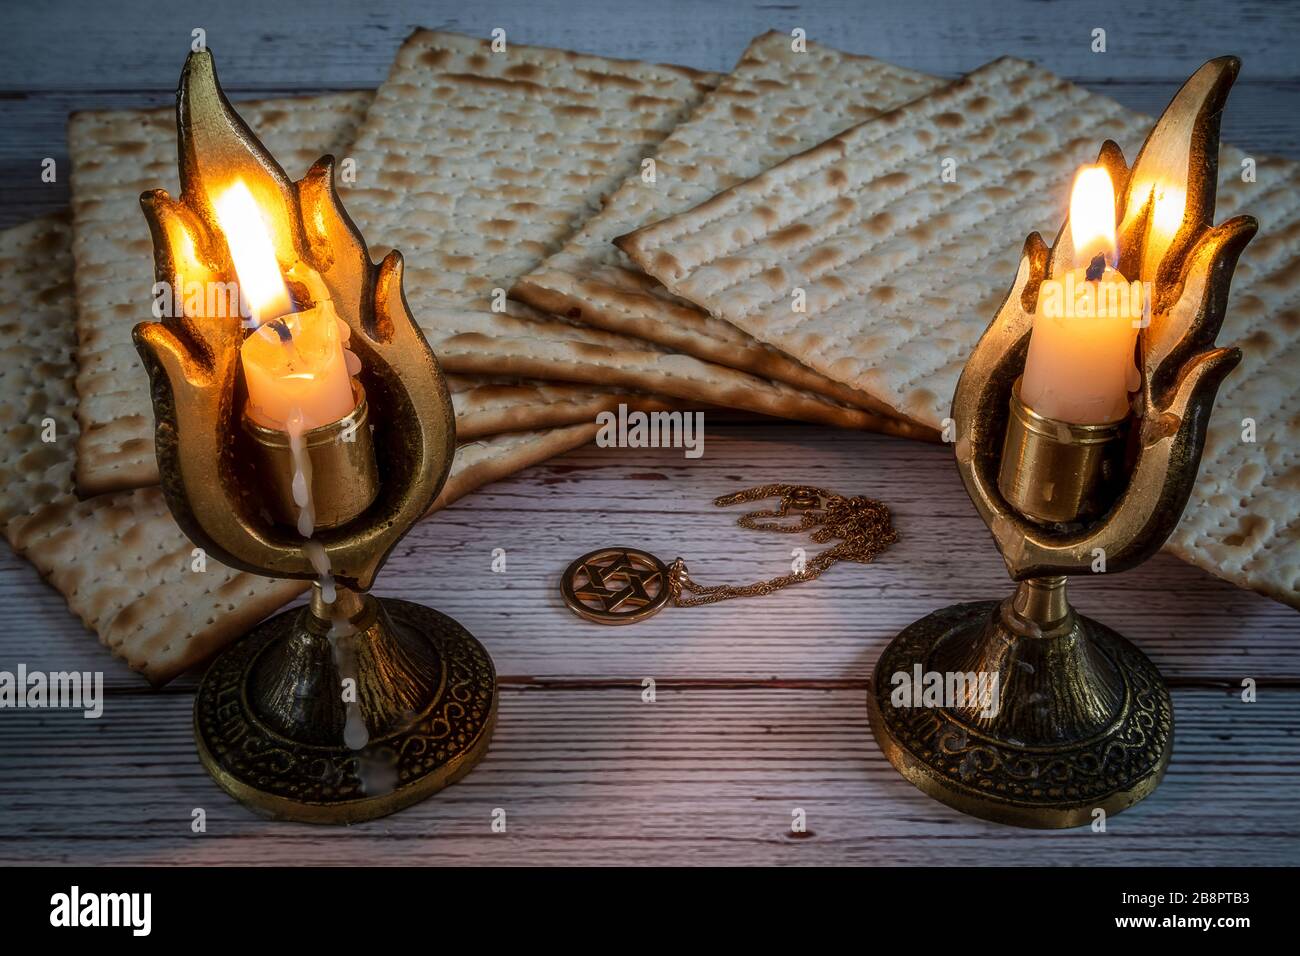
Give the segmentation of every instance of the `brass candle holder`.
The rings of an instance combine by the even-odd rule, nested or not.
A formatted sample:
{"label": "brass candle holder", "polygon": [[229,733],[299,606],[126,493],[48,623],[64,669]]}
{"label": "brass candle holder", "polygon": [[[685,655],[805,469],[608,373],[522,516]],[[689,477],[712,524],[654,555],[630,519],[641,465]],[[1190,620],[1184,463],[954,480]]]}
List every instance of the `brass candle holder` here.
{"label": "brass candle holder", "polygon": [[[485,754],[494,724],[498,698],[493,664],[484,647],[454,620],[428,607],[366,594],[393,546],[430,507],[448,475],[455,449],[455,422],[444,375],[404,301],[401,253],[391,252],[377,268],[335,192],[332,157],[323,157],[300,182],[292,182],[224,98],[209,52],[196,52],[186,62],[177,96],[181,196],[155,191],[141,196],[154,241],[156,278],[184,289],[226,289],[237,281],[230,251],[217,221],[212,198],[236,177],[245,183],[273,223],[276,260],[316,275],[350,334],[348,346],[360,359],[351,415],[303,434],[297,463],[288,434],[249,419],[239,349],[249,331],[215,296],[185,296],[185,313],[136,326],[133,337],[151,379],[162,490],[179,525],[197,545],[232,567],[268,576],[314,580],[311,605],[281,613],[256,627],[213,662],[195,700],[194,731],[202,764],[225,790],[264,816],[320,823],[350,823],[381,816],[418,801],[460,778]],[[309,542],[295,527],[294,473],[301,469],[310,486],[316,519]]]}
{"label": "brass candle holder", "polygon": [[[1149,325],[1138,334],[1140,384],[1131,417],[1115,424],[1083,426],[1043,418],[1020,402],[1018,388],[1041,283],[1069,269],[1073,251],[1067,227],[1050,251],[1036,232],[1028,237],[1013,288],[964,367],[953,401],[957,464],[967,489],[1018,587],[1006,600],[953,605],[910,625],[891,642],[876,665],[868,704],[874,736],[896,769],[928,795],[967,813],[998,822],[1036,828],[1072,827],[1127,808],[1155,790],[1173,750],[1173,715],[1169,694],[1155,665],[1115,631],[1072,610],[1065,593],[1068,576],[1130,569],[1155,553],[1176,526],[1196,478],[1208,421],[1219,385],[1240,359],[1239,349],[1214,347],[1237,259],[1258,225],[1246,215],[1213,227],[1220,113],[1240,62],[1227,56],[1207,63],[1184,85],[1154,127],[1130,170],[1114,142],[1105,143],[1099,156],[1116,186],[1121,274],[1151,279],[1154,289]],[[957,691],[954,699],[930,707],[893,696],[898,675],[937,674]],[[1175,231],[1157,236],[1156,183],[1185,191],[1185,208]],[[977,675],[959,682],[949,675]]]}

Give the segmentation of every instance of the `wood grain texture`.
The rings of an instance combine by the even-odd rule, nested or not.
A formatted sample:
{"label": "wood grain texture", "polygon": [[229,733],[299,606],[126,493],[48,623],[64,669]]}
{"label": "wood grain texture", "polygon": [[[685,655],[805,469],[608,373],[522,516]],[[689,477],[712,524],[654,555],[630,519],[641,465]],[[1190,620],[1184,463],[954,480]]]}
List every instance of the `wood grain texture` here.
{"label": "wood grain texture", "polygon": [[[892,770],[869,737],[863,702],[868,671],[885,642],[906,623],[946,603],[1001,595],[1008,587],[991,540],[965,497],[946,449],[763,421],[727,426],[710,414],[704,458],[690,463],[674,450],[583,449],[467,498],[411,533],[390,561],[378,591],[432,604],[456,616],[485,640],[503,676],[502,722],[488,760],[456,788],[397,816],[345,831],[262,823],[219,792],[199,767],[190,733],[191,677],[153,694],[120,662],[108,657],[28,564],[0,545],[0,668],[102,669],[111,692],[101,721],[62,712],[0,711],[0,861],[124,863],[723,863],[1214,864],[1299,863],[1300,616],[1163,555],[1136,570],[1074,587],[1077,605],[1139,642],[1175,686],[1176,750],[1167,780],[1152,799],[1111,821],[1108,832],[1031,833],[973,821],[924,798]],[[1245,149],[1300,158],[1300,81],[1294,50],[1300,6],[1211,0],[1074,4],[972,0],[964,3],[664,1],[613,7],[598,0],[488,0],[473,5],[407,0],[382,6],[311,3],[54,3],[7,8],[0,43],[0,227],[67,205],[66,178],[40,183],[40,159],[51,155],[67,171],[64,127],[68,111],[169,103],[193,26],[205,27],[236,99],[378,86],[402,40],[417,24],[483,35],[502,25],[514,41],[726,71],[754,34],[803,26],[811,38],[950,78],[1006,52],[1026,57],[1144,113],[1159,112],[1174,84],[1207,57],[1233,51],[1246,59],[1222,135]],[[760,600],[671,612],[636,628],[602,629],[577,621],[560,606],[554,577],[573,556],[615,539],[686,558],[702,582],[750,581],[784,571],[794,540],[744,531],[708,501],[721,492],[786,478],[882,497],[894,509],[903,539],[874,566],[834,568],[823,580]],[[1235,691],[1244,676],[1260,681],[1260,703],[1242,705]],[[1107,27],[1110,53],[1089,52],[1091,27]],[[793,807],[806,809],[811,836],[789,834]],[[208,834],[189,832],[192,808],[208,810]],[[490,573],[492,547],[507,548],[508,573]],[[640,679],[658,680],[658,703],[641,704]],[[490,812],[507,810],[508,833],[491,834]]]}
{"label": "wood grain texture", "polygon": [[[726,71],[753,36],[770,29],[804,28],[811,39],[951,79],[1007,52],[1031,60],[1143,113],[1159,114],[1172,88],[1208,57],[1234,52],[1246,60],[1223,125],[1223,139],[1249,151],[1300,158],[1300,80],[1291,40],[1300,28],[1300,6],[1255,0],[1225,4],[1214,0],[1155,0],[1138,14],[1123,0],[1076,5],[1015,0],[952,0],[899,4],[883,0],[829,0],[784,3],[678,0],[610,7],[599,0],[487,0],[467,8],[458,2],[405,0],[377,7],[316,1],[281,7],[245,0],[216,6],[177,2],[162,8],[143,0],[107,5],[61,0],[8,10],[0,43],[0,124],[7,132],[0,144],[0,229],[68,205],[66,175],[53,183],[40,182],[41,159],[52,156],[67,171],[64,123],[70,110],[159,106],[170,102],[192,29],[202,26],[219,57],[227,91],[239,99],[378,87],[402,41],[418,25],[482,35],[500,25],[514,41]],[[1091,29],[1108,29],[1108,53],[1091,53]],[[285,57],[292,46],[311,50],[311,56]],[[122,50],[157,50],[159,55],[124,56]]]}
{"label": "wood grain texture", "polygon": [[[790,424],[716,425],[706,416],[704,456],[688,461],[680,449],[581,449],[473,494],[416,528],[396,547],[375,592],[428,604],[452,614],[485,642],[501,674],[517,678],[768,680],[865,680],[881,648],[908,623],[948,603],[1006,596],[1011,589],[991,538],[965,495],[948,447]],[[562,608],[557,578],[571,560],[597,547],[620,543],[644,548],[668,560],[681,554],[700,583],[748,583],[786,573],[795,546],[818,550],[807,537],[758,533],[734,525],[742,508],[715,509],[713,497],[754,485],[783,480],[813,483],[841,493],[872,495],[890,505],[902,540],[871,565],[837,565],[820,579],[759,599],[739,600],[698,609],[670,609],[635,627],[604,628],[581,621]],[[1168,556],[1158,556],[1135,571],[1080,581],[1070,588],[1076,606],[1137,642],[1171,680],[1300,681],[1300,614],[1275,602],[1233,587]],[[0,610],[12,624],[0,639],[0,666],[104,668],[111,687],[137,688],[140,678],[112,662],[28,567],[16,561],[0,578]],[[506,573],[491,572],[493,548],[506,549]]]}
{"label": "wood grain texture", "polygon": [[[0,722],[6,769],[0,780],[0,863],[229,864],[543,864],[942,864],[946,865],[1285,864],[1300,861],[1300,832],[1293,801],[1300,778],[1300,697],[1267,693],[1246,705],[1234,693],[1211,688],[1175,690],[1176,746],[1166,780],[1151,799],[1107,821],[1107,831],[1026,832],[968,818],[925,797],[900,778],[878,750],[867,726],[863,687],[729,690],[657,687],[655,703],[642,703],[640,685],[583,691],[511,686],[503,690],[497,730],[488,757],[463,782],[393,817],[339,830],[261,821],[221,793],[195,760],[189,726],[190,694],[115,697],[97,722],[69,713],[17,712]],[[207,833],[190,832],[193,809],[207,811]],[[807,833],[790,832],[795,808],[806,812]],[[506,833],[491,832],[492,813],[505,810]]]}
{"label": "wood grain texture", "polygon": [[[500,26],[516,41],[616,56],[673,62],[708,70],[728,70],[749,39],[765,30],[803,27],[811,39],[836,39],[842,48],[898,62],[924,72],[953,76],[1010,51],[1072,78],[1169,78],[1188,74],[1187,63],[1230,52],[1249,57],[1250,72],[1259,79],[1295,78],[1294,36],[1300,28],[1300,11],[1292,5],[1259,0],[1155,0],[1137,6],[1126,0],[1093,0],[1087,4],[1025,0],[916,0],[905,5],[885,0],[789,0],[658,0],[654,3],[611,4],[603,0],[484,0],[468,5],[450,0],[404,0],[370,5],[311,0],[282,5],[240,0],[218,4],[119,0],[111,5],[77,0],[56,0],[6,10],[6,56],[0,59],[0,90],[171,88],[193,29],[201,26],[221,60],[223,74],[282,89],[317,83],[324,72],[340,87],[375,86],[384,77],[401,40],[418,25],[485,36]],[[1091,52],[1091,30],[1107,29],[1107,53]],[[285,56],[296,47],[311,55]],[[59,56],[49,55],[57,37]]]}

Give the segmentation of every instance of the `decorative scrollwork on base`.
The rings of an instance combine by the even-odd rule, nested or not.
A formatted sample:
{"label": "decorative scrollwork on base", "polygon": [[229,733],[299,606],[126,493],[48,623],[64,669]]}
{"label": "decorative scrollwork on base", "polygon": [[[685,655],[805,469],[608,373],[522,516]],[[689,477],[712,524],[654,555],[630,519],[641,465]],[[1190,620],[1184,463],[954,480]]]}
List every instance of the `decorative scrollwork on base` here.
{"label": "decorative scrollwork on base", "polygon": [[965,812],[995,820],[1033,826],[1068,826],[1087,821],[1090,808],[1108,807],[1111,813],[1130,805],[1155,788],[1169,759],[1173,730],[1172,703],[1157,670],[1137,648],[1109,628],[1088,619],[1081,619],[1088,638],[1120,674],[1124,690],[1123,701],[1113,719],[1103,730],[1045,746],[1029,746],[1016,739],[1015,728],[994,722],[982,728],[972,727],[943,707],[900,707],[892,705],[890,675],[926,665],[935,647],[945,640],[975,640],[998,608],[997,602],[977,602],[943,609],[909,626],[887,647],[876,667],[870,703],[874,731],[890,760],[918,787]]}
{"label": "decorative scrollwork on base", "polygon": [[[291,741],[267,726],[248,704],[249,677],[260,655],[274,643],[291,635],[300,611],[287,611],[265,622],[218,658],[205,676],[195,700],[195,731],[202,759],[224,789],[259,811],[274,816],[325,822],[353,822],[394,811],[454,782],[484,754],[497,712],[494,664],[481,644],[456,621],[428,607],[386,598],[381,603],[394,625],[424,637],[436,652],[443,676],[435,696],[400,729],[371,740],[359,751],[342,744],[323,746]],[[341,807],[335,816],[329,806]]]}

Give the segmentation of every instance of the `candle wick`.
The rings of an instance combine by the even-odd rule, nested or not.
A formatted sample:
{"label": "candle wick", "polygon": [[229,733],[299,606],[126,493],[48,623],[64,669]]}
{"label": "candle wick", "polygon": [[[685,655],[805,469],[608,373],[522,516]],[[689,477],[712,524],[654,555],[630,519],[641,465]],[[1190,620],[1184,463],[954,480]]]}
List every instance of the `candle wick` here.
{"label": "candle wick", "polygon": [[1086,281],[1097,281],[1102,278],[1107,264],[1105,252],[1099,252],[1091,261],[1086,271]]}
{"label": "candle wick", "polygon": [[266,326],[276,333],[281,343],[286,345],[292,342],[293,337],[292,333],[287,324],[280,317],[267,323]]}

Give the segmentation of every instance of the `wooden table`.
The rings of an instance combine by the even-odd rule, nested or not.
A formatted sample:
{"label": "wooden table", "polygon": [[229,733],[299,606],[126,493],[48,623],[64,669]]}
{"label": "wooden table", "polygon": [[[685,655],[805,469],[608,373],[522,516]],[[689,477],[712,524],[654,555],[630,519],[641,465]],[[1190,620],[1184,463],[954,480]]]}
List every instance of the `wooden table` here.
{"label": "wooden table", "polygon": [[[66,711],[0,711],[0,861],[91,863],[674,863],[1231,864],[1300,863],[1300,615],[1161,554],[1137,571],[1081,582],[1072,592],[1079,608],[1134,639],[1160,667],[1174,692],[1177,746],[1167,779],[1154,796],[1097,832],[1026,832],[969,819],[926,798],[897,776],[870,738],[864,702],[870,668],[887,641],[907,623],[947,603],[1004,596],[1009,586],[990,537],[973,512],[946,447],[717,414],[707,417],[705,456],[688,461],[679,450],[583,449],[485,489],[417,527],[392,556],[377,592],[432,604],[456,617],[487,644],[502,678],[501,719],[489,757],[463,782],[403,814],[342,831],[262,822],[221,793],[198,765],[190,730],[193,675],[156,693],[99,646],[27,563],[0,548],[0,669],[103,670],[109,693],[101,720]],[[66,154],[62,128],[68,110],[165,102],[193,25],[205,26],[229,84],[246,96],[376,85],[397,45],[415,23],[481,33],[503,24],[513,39],[725,69],[752,33],[800,26],[840,46],[950,76],[1004,52],[1029,57],[1137,108],[1156,111],[1202,58],[1230,50],[1247,58],[1225,120],[1225,138],[1245,148],[1300,156],[1300,91],[1292,45],[1300,16],[1267,4],[1161,3],[1139,16],[1126,3],[1090,4],[1086,17],[1057,5],[975,2],[941,13],[913,4],[754,5],[661,3],[610,13],[596,0],[563,6],[546,3],[459,5],[400,4],[383,14],[349,6],[253,4],[241,14],[173,3],[164,14],[50,3],[9,10],[0,52],[0,122],[8,131],[0,147],[0,224],[9,225],[66,203],[66,181],[39,183],[39,158]],[[881,498],[893,508],[902,540],[871,566],[839,565],[818,581],[767,597],[663,614],[636,627],[605,629],[576,620],[559,602],[556,577],[573,557],[610,542],[641,546],[667,559],[681,554],[702,583],[744,583],[784,573],[799,539],[744,530],[710,500],[721,493],[772,481],[799,481]],[[1109,54],[1089,52],[1093,24],[1109,27]],[[1245,678],[1258,683],[1257,702],[1240,700]],[[506,549],[507,571],[491,571],[494,548]],[[206,833],[191,832],[194,809],[206,811]],[[314,52],[300,61],[285,55],[298,41]],[[806,813],[807,833],[791,832],[795,810]],[[495,810],[505,810],[506,832],[493,832]],[[644,680],[654,680],[655,702],[643,701]]]}

